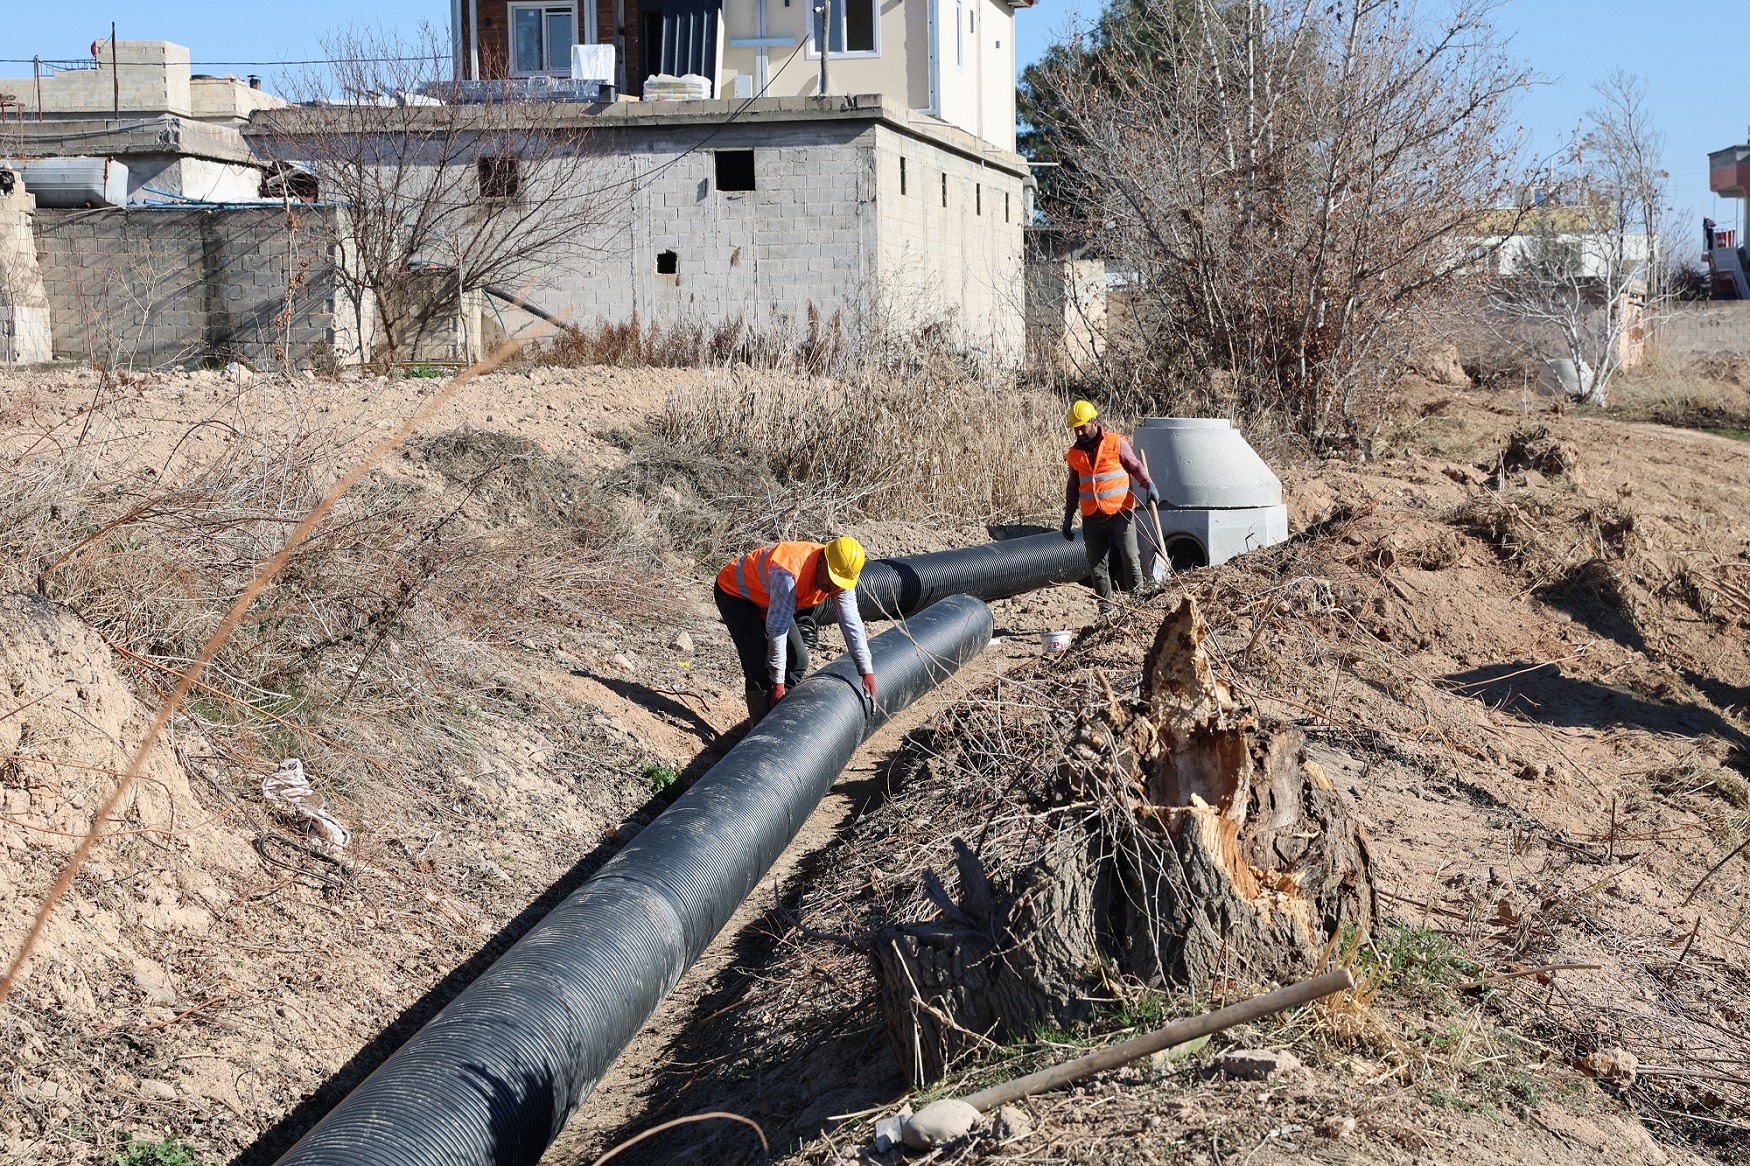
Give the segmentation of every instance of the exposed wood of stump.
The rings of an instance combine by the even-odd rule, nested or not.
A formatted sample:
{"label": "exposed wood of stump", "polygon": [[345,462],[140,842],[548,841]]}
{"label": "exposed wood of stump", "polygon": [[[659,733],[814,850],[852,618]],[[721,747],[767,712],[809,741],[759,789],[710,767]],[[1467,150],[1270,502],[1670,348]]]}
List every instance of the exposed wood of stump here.
{"label": "exposed wood of stump", "polygon": [[924,889],[940,912],[931,922],[890,929],[875,944],[884,1016],[901,1057],[919,1082],[935,1078],[956,1055],[985,1040],[1001,1040],[1089,1018],[1093,999],[1111,996],[1104,969],[1118,969],[1147,982],[1204,988],[1217,979],[1255,985],[1304,973],[1345,926],[1367,932],[1375,910],[1366,837],[1351,804],[1305,752],[1303,735],[1286,725],[1266,726],[1213,675],[1202,647],[1206,627],[1189,595],[1163,624],[1144,662],[1140,701],[1113,696],[1084,717],[1060,764],[1073,801],[1098,803],[1100,811],[1067,822],[1026,866],[994,887],[966,845],[955,841],[961,898],[954,902],[932,873]]}

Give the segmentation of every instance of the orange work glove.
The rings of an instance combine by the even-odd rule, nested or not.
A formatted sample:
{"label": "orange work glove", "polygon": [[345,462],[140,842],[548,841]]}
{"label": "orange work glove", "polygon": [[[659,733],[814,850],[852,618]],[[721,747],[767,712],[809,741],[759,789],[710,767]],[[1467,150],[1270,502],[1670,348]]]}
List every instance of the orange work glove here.
{"label": "orange work glove", "polygon": [[786,686],[781,682],[775,684],[772,688],[770,694],[769,707],[774,707],[783,698],[786,693]]}
{"label": "orange work glove", "polygon": [[877,693],[877,686],[875,674],[871,672],[862,673],[862,683],[864,688],[872,702],[876,699]]}

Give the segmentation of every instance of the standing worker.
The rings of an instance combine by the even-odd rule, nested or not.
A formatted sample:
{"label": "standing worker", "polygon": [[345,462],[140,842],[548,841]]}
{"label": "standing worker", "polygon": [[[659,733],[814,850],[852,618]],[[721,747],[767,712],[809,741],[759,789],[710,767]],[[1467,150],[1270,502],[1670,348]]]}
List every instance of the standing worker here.
{"label": "standing worker", "polygon": [[1133,518],[1138,491],[1151,503],[1158,503],[1160,494],[1126,439],[1100,426],[1096,407],[1086,400],[1076,400],[1069,410],[1067,422],[1077,438],[1066,454],[1069,468],[1061,533],[1066,540],[1073,539],[1072,527],[1078,504],[1083,520],[1085,550],[1102,611],[1108,610],[1115,580],[1120,591],[1133,591],[1142,583],[1139,551]]}
{"label": "standing worker", "polygon": [[742,663],[749,721],[756,724],[807,671],[815,626],[814,609],[832,599],[840,629],[872,702],[877,692],[872,659],[854,591],[866,558],[863,547],[855,538],[841,537],[824,544],[801,541],[778,542],[745,554],[724,566],[717,577],[713,596]]}

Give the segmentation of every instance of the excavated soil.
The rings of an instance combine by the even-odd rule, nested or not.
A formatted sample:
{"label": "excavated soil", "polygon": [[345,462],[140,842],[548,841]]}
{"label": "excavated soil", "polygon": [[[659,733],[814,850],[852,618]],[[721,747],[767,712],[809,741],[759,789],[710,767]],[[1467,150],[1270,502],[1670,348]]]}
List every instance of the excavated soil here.
{"label": "excavated soil", "polygon": [[[1373,461],[1283,464],[1292,542],[1179,580],[1117,621],[1096,626],[1086,593],[1072,587],[999,605],[1002,648],[874,743],[774,873],[772,897],[748,905],[547,1158],[578,1163],[658,1120],[722,1107],[753,1117],[794,1161],[871,1160],[871,1122],[906,1096],[874,1004],[864,940],[886,911],[917,910],[920,869],[950,870],[948,839],[986,831],[997,854],[1005,822],[1030,812],[1023,773],[1047,764],[1098,678],[1133,689],[1143,648],[1178,587],[1204,604],[1222,672],[1266,714],[1297,724],[1366,820],[1388,922],[1407,943],[1446,943],[1475,977],[1570,964],[1470,991],[1400,975],[1366,1008],[1254,1027],[1180,1063],[1131,1068],[1025,1104],[1032,1130],[1004,1145],[985,1137],[938,1153],[934,1161],[1258,1162],[1300,1160],[1427,1162],[1736,1161],[1750,1122],[1749,861],[1729,854],[1750,834],[1745,706],[1750,703],[1750,446],[1724,436],[1413,384],[1409,412]],[[649,620],[603,609],[496,647],[493,667],[524,713],[484,718],[438,773],[382,760],[378,787],[322,790],[354,839],[333,864],[261,800],[264,773],[174,725],[49,923],[23,982],[0,1009],[0,1162],[108,1162],[121,1134],[181,1138],[209,1159],[266,1163],[662,806],[646,767],[703,772],[740,716],[739,677],[694,564],[645,559],[636,568],[669,606]],[[155,690],[75,613],[39,597],[11,595],[0,607],[0,942],[9,955],[152,715]],[[102,383],[89,372],[56,370],[0,378],[8,463],[78,446],[118,483],[191,453],[222,424],[320,432],[333,474],[439,389],[416,380],[241,384],[209,372]],[[482,430],[529,439],[594,474],[611,476],[626,456],[622,436],[674,389],[728,374],[657,370],[543,371],[485,377],[420,424],[421,434]],[[747,1130],[694,1125],[622,1156],[625,1161],[757,1161]],[[1234,1040],[1294,1047],[1306,1067],[1287,1080],[1240,1084],[1212,1071],[1211,1057]],[[855,529],[878,555],[962,544],[985,533],[873,522]],[[956,769],[941,733],[981,708],[979,748],[1006,758],[1003,784]],[[1588,1052],[1629,1050],[1642,1066],[1633,1083],[1596,1082],[1575,1066]],[[1125,1026],[1053,1035],[1027,1054],[1047,1061]],[[1039,630],[1088,628],[1062,659],[1033,658]],[[385,475],[433,484],[418,459],[401,459]],[[969,1063],[947,1091],[1002,1069]]]}

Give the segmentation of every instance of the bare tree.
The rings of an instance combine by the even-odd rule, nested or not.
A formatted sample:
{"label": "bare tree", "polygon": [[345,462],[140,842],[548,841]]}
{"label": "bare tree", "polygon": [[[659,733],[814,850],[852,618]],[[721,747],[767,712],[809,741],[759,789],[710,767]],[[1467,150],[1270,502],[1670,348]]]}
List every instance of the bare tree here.
{"label": "bare tree", "polygon": [[1665,140],[1647,115],[1645,82],[1618,70],[1594,86],[1603,102],[1585,114],[1589,128],[1574,140],[1557,183],[1538,190],[1520,215],[1515,232],[1502,238],[1500,276],[1491,293],[1491,311],[1505,324],[1523,356],[1545,360],[1544,385],[1553,390],[1594,404],[1607,404],[1609,385],[1621,369],[1635,361],[1670,296],[1674,282],[1658,247],[1667,212],[1668,174],[1659,166]]}
{"label": "bare tree", "polygon": [[351,31],[323,41],[330,67],[306,74],[294,93],[299,105],[257,117],[258,150],[275,161],[263,192],[276,197],[337,204],[335,214],[308,217],[316,230],[331,233],[337,283],[353,314],[358,359],[406,359],[428,351],[434,338],[462,348],[451,332],[463,321],[470,294],[491,286],[517,291],[560,264],[604,245],[602,211],[611,187],[601,158],[592,150],[581,107],[547,100],[539,90],[519,91],[516,81],[486,83],[471,90],[450,80],[451,49],[427,26],[413,44],[381,33]]}
{"label": "bare tree", "polygon": [[[1055,54],[1029,87],[1054,86],[1062,97],[1027,113],[1063,164],[1053,192],[1053,214],[1130,277],[1130,335],[1113,334],[1107,366],[1136,407],[1183,406],[1276,413],[1314,439],[1357,428],[1365,396],[1396,380],[1424,304],[1475,269],[1474,214],[1502,202],[1513,188],[1514,160],[1507,119],[1530,74],[1508,58],[1489,21],[1493,3],[1462,0],[1429,17],[1410,1],[1122,0],[1084,44]],[[1218,401],[1212,384],[1235,397]]]}

